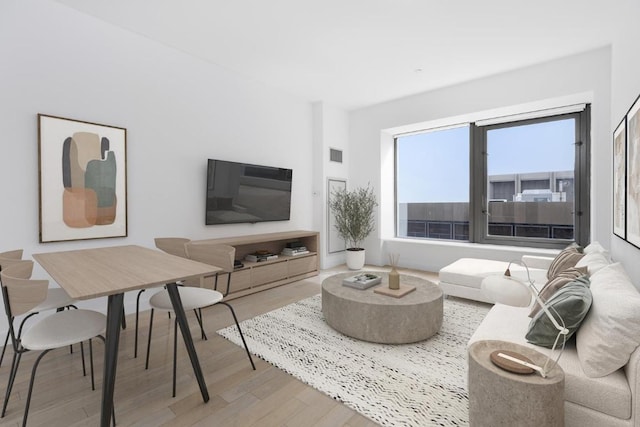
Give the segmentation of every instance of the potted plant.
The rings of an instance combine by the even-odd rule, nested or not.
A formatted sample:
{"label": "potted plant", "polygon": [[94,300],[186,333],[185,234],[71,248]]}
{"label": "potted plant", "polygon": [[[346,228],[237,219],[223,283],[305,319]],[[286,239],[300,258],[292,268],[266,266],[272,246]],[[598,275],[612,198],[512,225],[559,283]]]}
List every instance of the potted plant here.
{"label": "potted plant", "polygon": [[377,205],[376,198],[371,187],[368,184],[366,188],[357,188],[353,190],[342,189],[332,192],[329,202],[329,206],[335,218],[335,226],[338,233],[345,241],[347,245],[347,266],[353,270],[359,270],[364,266],[365,258],[365,249],[361,247],[362,241],[372,232],[375,227],[374,220],[374,209]]}

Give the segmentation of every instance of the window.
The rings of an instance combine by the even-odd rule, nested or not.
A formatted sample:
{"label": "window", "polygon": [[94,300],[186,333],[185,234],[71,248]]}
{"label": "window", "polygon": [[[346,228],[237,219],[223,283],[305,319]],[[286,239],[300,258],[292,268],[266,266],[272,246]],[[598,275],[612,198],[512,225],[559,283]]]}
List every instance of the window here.
{"label": "window", "polygon": [[395,137],[396,162],[396,236],[403,237],[455,240],[494,244],[523,245],[537,247],[561,247],[572,241],[587,243],[589,235],[589,105],[581,111],[509,122],[480,125],[476,123],[445,129],[434,129]]}
{"label": "window", "polygon": [[[469,125],[436,130],[408,135],[396,138],[396,166],[397,235],[403,237],[416,237],[461,240],[469,240]],[[448,171],[457,171],[453,175]]]}

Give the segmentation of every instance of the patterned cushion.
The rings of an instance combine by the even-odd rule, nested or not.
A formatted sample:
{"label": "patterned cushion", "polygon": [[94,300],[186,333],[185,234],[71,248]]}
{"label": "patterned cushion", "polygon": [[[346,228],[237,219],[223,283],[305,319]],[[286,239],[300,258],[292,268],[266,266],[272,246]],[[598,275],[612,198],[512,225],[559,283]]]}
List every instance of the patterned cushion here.
{"label": "patterned cushion", "polygon": [[[592,303],[592,296],[589,287],[589,277],[583,276],[565,285],[550,298],[546,305],[551,313],[560,325],[564,325],[569,331],[565,339],[568,340],[578,329],[583,320],[589,311]],[[531,321],[526,336],[527,341],[533,344],[549,348],[553,347],[555,341],[559,332],[543,310],[540,310]],[[558,347],[562,345],[562,337],[558,343]]]}
{"label": "patterned cushion", "polygon": [[580,248],[572,245],[568,247],[563,250],[555,257],[550,266],[547,272],[547,279],[551,280],[557,276],[561,272],[567,269],[575,266],[576,264],[584,255],[581,251]]}
{"label": "patterned cushion", "polygon": [[[555,277],[547,282],[540,291],[538,296],[543,302],[547,302],[559,289],[578,278],[588,274],[587,267],[575,268],[577,267],[573,267],[560,272],[556,277]],[[537,301],[534,301],[529,317],[533,318],[541,308]]]}

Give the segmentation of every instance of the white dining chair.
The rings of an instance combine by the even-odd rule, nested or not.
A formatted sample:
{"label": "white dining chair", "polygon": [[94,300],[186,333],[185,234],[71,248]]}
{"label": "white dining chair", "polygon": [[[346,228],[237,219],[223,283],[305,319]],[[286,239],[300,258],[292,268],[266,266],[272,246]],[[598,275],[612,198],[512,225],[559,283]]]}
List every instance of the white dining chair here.
{"label": "white dining chair", "polygon": [[[190,310],[196,311],[196,316],[200,325],[203,339],[207,339],[203,326],[201,309],[218,304],[225,305],[231,312],[248,356],[252,369],[256,369],[232,306],[222,300],[228,293],[234,265],[235,248],[226,245],[186,242],[184,245],[186,256],[190,259],[223,268],[221,272],[215,275],[214,289],[189,286],[179,286],[178,291],[185,311]],[[168,292],[165,288],[153,295],[149,301],[151,311],[145,369],[148,369],[154,312],[156,310],[168,312],[173,312],[173,307]],[[176,369],[177,347],[177,326],[174,320],[173,381],[173,397],[176,397]],[[220,274],[227,274],[228,276],[225,293],[218,291],[218,278]]]}
{"label": "white dining chair", "polygon": [[[44,301],[40,304],[29,311],[21,321],[17,334],[18,339],[21,335],[24,325],[28,319],[42,312],[53,310],[61,310],[65,308],[74,308],[77,301],[73,299],[61,288],[50,288]],[[13,261],[17,261],[22,259],[23,253],[23,249],[17,249],[0,253],[0,269],[3,262],[5,263]],[[6,350],[7,349],[10,336],[9,329],[7,332],[2,351],[0,355],[0,366],[2,365]],[[84,370],[84,356],[83,359],[83,372],[87,373]]]}
{"label": "white dining chair", "polygon": [[34,262],[25,260],[3,265],[0,274],[0,280],[14,353],[3,405],[1,417],[5,416],[11,393],[18,370],[22,355],[28,351],[42,351],[33,364],[23,418],[23,427],[26,425],[34,383],[38,366],[43,357],[51,350],[89,340],[92,387],[95,390],[93,362],[92,338],[99,337],[104,340],[101,335],[106,327],[106,315],[95,311],[80,309],[56,312],[40,319],[29,327],[20,337],[15,333],[12,320],[17,316],[27,313],[47,299],[49,280],[37,280],[31,279]]}

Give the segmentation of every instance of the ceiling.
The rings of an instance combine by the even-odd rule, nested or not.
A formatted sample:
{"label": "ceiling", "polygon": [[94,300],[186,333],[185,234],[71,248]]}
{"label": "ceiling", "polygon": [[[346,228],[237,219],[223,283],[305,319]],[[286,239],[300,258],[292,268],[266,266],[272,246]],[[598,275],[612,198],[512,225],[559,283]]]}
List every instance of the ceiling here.
{"label": "ceiling", "polygon": [[311,101],[322,101],[334,106],[350,110],[462,82],[601,47],[611,43],[618,23],[614,16],[624,8],[602,0],[546,0],[528,1],[504,0],[235,0],[56,0],[62,3],[117,26],[142,35],[234,72]]}

